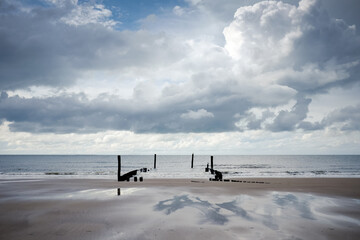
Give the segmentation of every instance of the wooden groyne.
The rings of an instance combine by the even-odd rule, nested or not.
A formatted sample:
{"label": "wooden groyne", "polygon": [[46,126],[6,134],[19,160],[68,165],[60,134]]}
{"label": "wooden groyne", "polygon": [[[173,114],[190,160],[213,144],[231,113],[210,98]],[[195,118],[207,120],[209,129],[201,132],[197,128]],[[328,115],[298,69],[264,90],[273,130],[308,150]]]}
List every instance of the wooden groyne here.
{"label": "wooden groyne", "polygon": [[[270,184],[267,182],[251,181],[241,180],[237,180],[223,179],[223,174],[221,171],[214,169],[214,157],[210,155],[210,167],[208,162],[207,165],[205,169],[205,173],[206,171],[215,176],[209,178],[209,181],[219,181],[230,182],[249,183]],[[133,170],[121,175],[121,156],[119,155],[117,156],[118,162],[118,172],[117,177],[118,181],[129,181],[132,177],[135,182],[139,180],[141,182],[143,181],[143,177],[141,175],[138,179],[138,176],[137,176],[139,172],[147,172],[151,170],[145,167],[138,169]],[[192,154],[191,157],[191,168],[195,167],[194,166],[194,154]],[[155,153],[154,155],[154,169],[156,169],[156,160],[157,155]]]}
{"label": "wooden groyne", "polygon": [[[147,172],[151,170],[149,169],[144,167],[144,168],[133,170],[122,175],[121,174],[121,156],[119,155],[117,156],[118,160],[118,170],[117,177],[118,181],[130,181],[131,178],[134,177],[134,181],[137,181],[137,177],[135,177],[138,173],[139,172]],[[156,169],[157,165],[157,156],[155,153],[154,156],[153,169]],[[192,154],[191,163],[191,168],[193,168],[194,164],[194,154]],[[138,179],[141,181],[144,179],[141,177]]]}
{"label": "wooden groyne", "polygon": [[191,168],[193,168],[194,160],[194,153],[192,154],[191,163]]}
{"label": "wooden groyne", "polygon": [[[118,160],[118,167],[117,180],[120,181],[130,181],[131,178],[134,178],[134,181],[137,181],[137,176],[138,172],[148,172],[149,170],[150,169],[143,167],[145,168],[137,169],[133,170],[121,175],[121,156],[119,155],[117,156]],[[205,169],[206,172],[210,172],[212,174],[216,177],[208,179],[211,181],[223,181],[223,173],[219,171],[214,169],[213,156],[211,156],[210,163],[210,167],[209,169],[209,163]],[[191,168],[195,167],[194,166],[194,154],[192,154],[191,157]],[[156,169],[157,160],[157,156],[155,153],[154,155],[154,169]],[[142,176],[141,178],[140,176],[139,181],[143,181],[143,180]]]}
{"label": "wooden groyne", "polygon": [[155,153],[154,155],[154,169],[156,169],[156,157],[157,157]]}
{"label": "wooden groyne", "polygon": [[223,176],[222,172],[219,171],[214,169],[213,158],[213,156],[211,156],[210,159],[210,167],[209,169],[209,165],[208,163],[206,169],[205,167],[205,172],[209,172],[214,175],[215,175],[215,178],[211,178],[208,180],[213,181],[221,181],[223,180]]}
{"label": "wooden groyne", "polygon": [[[139,172],[148,172],[149,170],[149,169],[145,167],[143,168],[130,171],[122,175],[121,174],[121,157],[122,156],[118,155],[118,170],[117,177],[118,181],[130,181],[131,178],[134,177],[134,181],[136,181],[138,180],[137,177],[135,177],[138,173]],[[156,155],[155,153],[154,165],[156,165]],[[139,181],[143,181],[143,177],[139,177]]]}

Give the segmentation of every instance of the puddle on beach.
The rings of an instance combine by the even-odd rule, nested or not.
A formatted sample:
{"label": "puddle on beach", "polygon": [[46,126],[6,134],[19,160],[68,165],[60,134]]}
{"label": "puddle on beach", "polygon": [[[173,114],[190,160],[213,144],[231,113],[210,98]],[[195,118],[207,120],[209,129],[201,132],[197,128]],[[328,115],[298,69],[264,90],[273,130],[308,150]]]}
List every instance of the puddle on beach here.
{"label": "puddle on beach", "polygon": [[[344,239],[359,239],[354,237],[360,235],[360,200],[356,199],[337,197],[328,197],[304,193],[278,192],[268,192],[263,195],[250,195],[246,194],[232,195],[225,195],[213,193],[194,193],[184,188],[151,187],[147,188],[128,188],[90,189],[78,191],[66,191],[62,188],[48,190],[44,192],[36,192],[32,188],[24,197],[24,192],[6,197],[1,201],[5,209],[6,204],[13,204],[14,197],[17,201],[38,200],[59,200],[62,216],[72,218],[71,212],[79,213],[80,224],[89,220],[102,222],[106,219],[112,219],[111,224],[105,228],[107,232],[113,231],[113,239],[149,239],[149,235],[156,239],[177,239],[181,236],[188,239],[206,239],[201,236],[207,236],[212,239],[327,239],[324,234],[336,234],[331,239],[337,239],[344,234]],[[51,201],[50,205],[35,204],[44,214],[46,220],[52,216],[55,204]],[[95,202],[90,209],[86,203],[87,200],[99,201],[100,205]],[[103,205],[102,200],[112,200]],[[72,200],[80,200],[74,206]],[[40,211],[31,207],[31,211]],[[49,215],[45,215],[47,210]]]}
{"label": "puddle on beach", "polygon": [[123,196],[132,195],[137,192],[143,190],[143,188],[112,188],[110,189],[90,189],[78,191],[74,191],[61,193],[42,193],[37,195],[27,196],[28,199],[41,200],[64,200],[68,199],[91,200],[106,200],[113,199],[119,196]]}
{"label": "puddle on beach", "polygon": [[115,197],[116,196],[122,196],[131,195],[135,193],[136,192],[143,190],[142,188],[119,188],[115,189],[89,189],[70,193],[63,195],[63,198],[67,198],[67,199],[71,198],[78,199],[110,199]]}
{"label": "puddle on beach", "polygon": [[360,226],[360,219],[325,210],[328,209],[342,209],[351,207],[359,210],[360,205],[360,201],[355,199],[325,197],[308,194],[294,193],[273,192],[263,196],[240,195],[232,198],[228,197],[225,201],[219,201],[186,194],[182,195],[176,195],[171,198],[160,201],[153,207],[154,211],[162,213],[170,217],[174,214],[181,215],[181,211],[187,214],[191,213],[198,224],[228,225],[230,226],[238,224],[249,227],[256,225],[273,230],[277,231],[288,225],[289,222],[297,223],[304,223],[310,226],[313,224],[324,224],[337,226],[335,224],[341,222],[348,226]]}
{"label": "puddle on beach", "polygon": [[21,183],[34,182],[38,182],[42,180],[32,179],[25,179],[23,180],[2,180],[1,179],[0,184],[6,184],[17,183]]}

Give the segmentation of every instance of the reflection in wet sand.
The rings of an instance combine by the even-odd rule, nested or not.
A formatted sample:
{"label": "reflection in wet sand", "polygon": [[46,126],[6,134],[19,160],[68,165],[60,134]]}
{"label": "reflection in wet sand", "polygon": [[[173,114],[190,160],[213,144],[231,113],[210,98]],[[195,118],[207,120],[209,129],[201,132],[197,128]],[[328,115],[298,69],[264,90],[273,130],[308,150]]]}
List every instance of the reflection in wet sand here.
{"label": "reflection in wet sand", "polygon": [[154,209],[157,211],[165,211],[165,214],[169,215],[170,214],[186,207],[194,208],[200,211],[204,217],[200,222],[208,222],[221,225],[225,224],[229,220],[225,216],[219,213],[219,209],[215,205],[211,204],[207,201],[203,201],[199,198],[191,199],[186,194],[181,196],[175,196],[171,199],[166,200],[162,201],[155,205]]}
{"label": "reflection in wet sand", "polygon": [[248,220],[251,220],[251,218],[245,210],[239,206],[236,205],[236,200],[233,200],[235,201],[221,203],[219,204],[215,204],[221,208],[225,209],[233,213],[238,216],[242,216],[240,217],[244,218]]}
{"label": "reflection in wet sand", "polygon": [[360,200],[337,196],[328,197],[303,193],[258,191],[255,195],[246,194],[245,190],[235,193],[230,191],[223,195],[218,187],[203,188],[203,183],[196,182],[187,187],[178,186],[174,187],[162,186],[158,187],[142,186],[131,184],[118,185],[114,183],[100,187],[91,183],[87,185],[71,185],[54,183],[47,185],[43,182],[1,184],[0,213],[0,239],[54,239],[61,234],[61,239],[127,239],[131,240],[142,239],[172,240],[189,239],[225,239],[229,240],[250,239],[360,239]]}
{"label": "reflection in wet sand", "polygon": [[299,200],[294,194],[273,194],[273,202],[282,208],[291,207],[297,210],[298,210],[299,213],[301,217],[308,219],[316,220],[316,219],[310,209],[309,204],[310,201],[315,199],[314,197],[310,196],[308,196],[305,200],[303,199]]}
{"label": "reflection in wet sand", "polygon": [[110,199],[117,195],[117,196],[121,196],[130,195],[138,191],[142,190],[142,188],[124,188],[122,189],[118,188],[115,190],[117,194],[114,194],[114,190],[112,189],[89,189],[80,191],[72,192],[69,193],[64,195],[60,195],[58,196],[54,195],[53,198],[73,198],[80,199],[84,198],[89,199]]}
{"label": "reflection in wet sand", "polygon": [[[315,196],[308,194],[304,194],[282,193],[274,192],[262,197],[256,197],[245,195],[241,195],[234,197],[232,201],[219,202],[203,199],[199,197],[190,195],[178,195],[166,200],[160,201],[154,206],[154,210],[162,212],[168,215],[178,212],[184,211],[185,208],[191,208],[196,210],[198,218],[197,221],[200,224],[231,225],[237,222],[243,226],[256,225],[264,227],[273,230],[280,231],[289,226],[289,221],[294,222],[305,223],[311,226],[314,223],[319,224],[332,225],[337,226],[332,221],[336,216],[318,211],[326,207],[335,207],[341,205],[341,200],[337,199]],[[360,227],[360,221],[352,218],[351,222],[356,222]],[[353,202],[355,206],[359,204]]]}

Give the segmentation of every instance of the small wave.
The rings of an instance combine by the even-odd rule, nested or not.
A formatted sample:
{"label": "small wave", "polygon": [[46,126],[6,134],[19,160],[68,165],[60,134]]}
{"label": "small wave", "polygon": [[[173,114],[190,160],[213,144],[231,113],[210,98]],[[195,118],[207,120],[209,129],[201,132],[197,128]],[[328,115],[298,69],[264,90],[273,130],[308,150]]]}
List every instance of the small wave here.
{"label": "small wave", "polygon": [[266,168],[271,168],[271,166],[266,164],[243,164],[245,165],[240,165],[240,168],[249,168],[253,169]]}
{"label": "small wave", "polygon": [[319,170],[314,170],[316,171],[312,171],[310,172],[316,175],[326,175],[327,171]]}
{"label": "small wave", "polygon": [[286,171],[287,174],[295,176],[296,175],[303,175],[304,173],[305,172],[293,171]]}
{"label": "small wave", "polygon": [[58,172],[46,172],[43,174],[48,175],[76,175],[76,173],[72,172],[66,172],[62,173]]}
{"label": "small wave", "polygon": [[318,170],[311,171],[312,174],[319,175],[335,174],[338,174],[342,172],[334,170],[330,171],[319,170]]}
{"label": "small wave", "polygon": [[273,167],[267,164],[246,164],[236,165],[230,164],[232,165],[226,164],[216,164],[216,168],[227,169],[241,169],[239,168],[253,169],[270,168],[272,168]]}

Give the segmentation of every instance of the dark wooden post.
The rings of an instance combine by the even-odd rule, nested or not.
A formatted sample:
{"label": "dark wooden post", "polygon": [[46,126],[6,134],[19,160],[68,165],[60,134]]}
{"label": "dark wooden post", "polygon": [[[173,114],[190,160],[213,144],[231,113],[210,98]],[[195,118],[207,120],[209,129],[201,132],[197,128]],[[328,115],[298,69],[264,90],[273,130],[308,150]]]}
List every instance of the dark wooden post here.
{"label": "dark wooden post", "polygon": [[213,156],[211,156],[211,169],[213,169]]}
{"label": "dark wooden post", "polygon": [[122,156],[118,155],[118,171],[117,178],[118,176],[118,181],[120,181],[121,175],[121,157]]}
{"label": "dark wooden post", "polygon": [[193,168],[194,156],[194,154],[192,154],[191,167],[192,168]]}
{"label": "dark wooden post", "polygon": [[156,169],[156,154],[154,154],[154,169]]}

